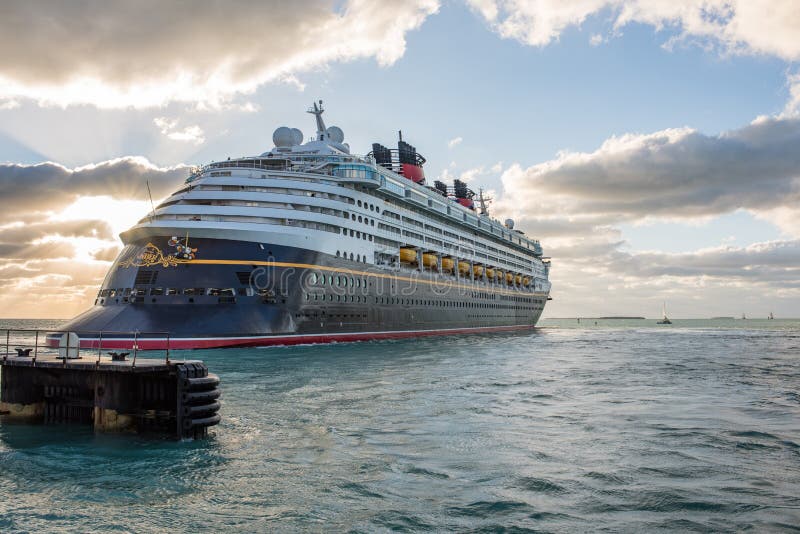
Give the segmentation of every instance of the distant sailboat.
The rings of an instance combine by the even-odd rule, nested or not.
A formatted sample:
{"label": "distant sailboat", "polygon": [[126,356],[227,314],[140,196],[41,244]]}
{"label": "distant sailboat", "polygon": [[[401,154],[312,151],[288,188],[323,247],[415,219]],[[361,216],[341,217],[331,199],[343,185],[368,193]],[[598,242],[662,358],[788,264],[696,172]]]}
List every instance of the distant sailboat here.
{"label": "distant sailboat", "polygon": [[666,306],[664,301],[662,308],[662,313],[663,317],[662,320],[658,321],[657,324],[672,324],[672,323],[667,316],[666,311]]}
{"label": "distant sailboat", "polygon": [[741,319],[744,320],[746,320],[746,317],[745,313],[742,313]]}
{"label": "distant sailboat", "polygon": [[768,316],[769,321],[774,319],[774,316],[772,312],[770,312]]}

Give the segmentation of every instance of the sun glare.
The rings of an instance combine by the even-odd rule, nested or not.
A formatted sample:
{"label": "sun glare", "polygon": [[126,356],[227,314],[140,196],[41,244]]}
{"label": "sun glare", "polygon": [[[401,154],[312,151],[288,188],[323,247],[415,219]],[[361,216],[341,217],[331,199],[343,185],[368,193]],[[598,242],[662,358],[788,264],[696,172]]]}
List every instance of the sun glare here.
{"label": "sun glare", "polygon": [[118,200],[108,196],[87,196],[80,198],[64,209],[53,216],[54,220],[75,220],[94,219],[106,221],[116,236],[121,232],[131,227],[151,210],[150,201],[128,200]]}

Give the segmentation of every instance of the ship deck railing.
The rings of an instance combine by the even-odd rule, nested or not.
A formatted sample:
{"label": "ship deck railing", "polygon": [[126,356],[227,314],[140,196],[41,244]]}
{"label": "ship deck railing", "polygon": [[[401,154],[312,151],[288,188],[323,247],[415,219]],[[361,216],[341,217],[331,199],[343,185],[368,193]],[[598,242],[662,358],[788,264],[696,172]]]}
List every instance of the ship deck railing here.
{"label": "ship deck railing", "polygon": [[[4,343],[3,363],[9,358],[30,357],[34,366],[39,356],[62,359],[65,366],[68,361],[86,358],[96,358],[96,365],[109,360],[122,364],[128,363],[135,369],[138,353],[146,350],[149,361],[153,361],[154,352],[163,352],[163,360],[165,364],[170,365],[170,333],[166,331],[113,331],[109,330],[87,331],[43,329],[8,328],[0,330],[0,342]],[[165,339],[165,348],[156,350],[139,348],[139,342],[153,338]],[[121,338],[133,339],[132,349],[120,349],[110,345]],[[60,337],[57,345],[49,344],[54,335]],[[77,336],[77,343],[73,342]],[[62,343],[65,337],[66,343]]]}

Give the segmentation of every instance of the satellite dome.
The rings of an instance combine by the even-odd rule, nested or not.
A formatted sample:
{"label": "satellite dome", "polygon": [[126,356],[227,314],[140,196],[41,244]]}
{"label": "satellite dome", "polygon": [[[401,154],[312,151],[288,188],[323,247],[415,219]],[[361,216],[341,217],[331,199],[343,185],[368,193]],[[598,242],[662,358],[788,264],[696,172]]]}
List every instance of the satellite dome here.
{"label": "satellite dome", "polygon": [[294,143],[294,135],[293,130],[285,126],[281,126],[274,131],[273,136],[273,141],[276,147],[291,147]]}
{"label": "satellite dome", "polygon": [[344,134],[340,127],[334,126],[330,126],[332,127],[328,127],[326,131],[328,139],[336,143],[342,144],[344,138]]}
{"label": "satellite dome", "polygon": [[292,128],[291,131],[293,135],[293,145],[299,145],[303,143],[304,136],[302,131],[300,129],[296,128]]}
{"label": "satellite dome", "polygon": [[514,226],[514,220],[509,218],[510,219],[506,219],[505,224],[505,225],[508,229],[513,230]]}

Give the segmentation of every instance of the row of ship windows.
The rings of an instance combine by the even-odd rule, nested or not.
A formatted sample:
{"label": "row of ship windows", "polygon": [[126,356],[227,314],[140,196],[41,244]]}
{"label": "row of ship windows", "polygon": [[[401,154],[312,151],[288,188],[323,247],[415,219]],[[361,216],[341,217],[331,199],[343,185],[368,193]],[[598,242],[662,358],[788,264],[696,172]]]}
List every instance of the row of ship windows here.
{"label": "row of ship windows", "polygon": [[[381,213],[380,208],[372,203],[357,201],[350,197],[321,192],[314,192],[296,189],[268,187],[246,186],[221,186],[201,185],[195,188],[203,190],[265,192],[277,194],[285,194],[324,198],[345,202],[350,204],[354,204],[379,214]],[[383,215],[438,233],[443,234],[457,241],[465,243],[474,247],[485,248],[497,254],[513,257],[518,260],[525,261],[525,259],[510,252],[468,238],[446,230],[441,230],[437,227],[430,225],[426,225],[415,219],[397,214],[388,210],[384,210]],[[164,202],[163,207],[179,201]],[[413,208],[405,207],[413,212]]]}
{"label": "row of ship windows", "polygon": [[169,296],[174,295],[199,296],[233,296],[237,295],[244,296],[249,296],[253,295],[253,289],[243,287],[238,289],[232,288],[174,288],[152,287],[150,288],[129,288],[103,289],[98,292],[98,298],[108,298],[134,296],[161,296],[165,295]]}
{"label": "row of ship windows", "polygon": [[[372,287],[372,283],[366,278],[360,277],[353,277],[344,275],[322,274],[311,272],[306,280],[308,286],[320,286],[360,288]],[[519,295],[501,295],[482,292],[471,292],[472,299],[501,300],[523,303],[535,303],[538,301],[531,297]]]}
{"label": "row of ship windows", "polygon": [[375,220],[373,219],[345,211],[303,204],[298,204],[258,201],[229,200],[183,199],[164,203],[158,208],[176,205],[242,207],[255,207],[277,209],[289,209],[335,216],[363,223],[375,227]]}
{"label": "row of ship windows", "polygon": [[[255,294],[251,287],[227,288],[174,288],[153,287],[149,288],[113,288],[100,290],[97,298],[109,298],[134,296],[170,296],[174,295],[195,296],[251,296]],[[365,278],[340,275],[326,275],[311,273],[308,279],[308,284],[314,286],[322,286],[360,288],[369,288],[372,284]],[[374,297],[377,304],[405,304],[452,306],[446,301],[405,299],[392,297]],[[471,297],[480,299],[493,300],[498,299],[523,303],[537,303],[541,301],[529,297],[496,295],[477,292],[473,292]],[[354,297],[360,299],[360,295],[336,295],[337,301],[341,297],[352,302],[361,302],[361,300],[353,300]],[[502,307],[507,305],[502,304],[484,303],[477,302],[483,307]],[[313,300],[326,299],[325,295],[318,293],[313,293]],[[334,295],[328,295],[327,299],[332,300]],[[306,300],[309,300],[309,293],[306,293]]]}
{"label": "row of ship windows", "polygon": [[[327,208],[255,201],[185,199],[166,202],[159,207],[164,207],[174,204],[264,207],[287,207],[347,218],[349,213]],[[325,198],[336,198],[380,214],[380,208],[373,204],[338,195],[289,189],[246,186],[198,186],[199,189],[213,190],[258,191],[288,194],[304,194],[304,196],[319,196]],[[509,257],[521,262],[526,262],[525,258],[466,237],[422,223],[412,218],[406,217],[385,209],[384,215],[436,233],[443,234],[457,241],[475,247],[484,248],[501,256]],[[427,238],[421,234],[410,231],[402,231],[398,228],[379,222],[380,229],[433,244],[449,250],[456,245],[431,238]],[[268,219],[240,216],[208,216],[197,215],[181,217],[176,215],[176,220],[214,220],[246,222],[261,222],[269,224]],[[304,222],[291,225],[320,230],[333,231],[328,224]],[[375,226],[375,220],[351,213],[351,220]],[[498,259],[484,254],[477,254],[489,261],[498,261]],[[510,262],[518,269],[525,269],[527,264]],[[270,219],[275,224],[279,224],[280,219]],[[161,214],[157,219],[167,218]]]}
{"label": "row of ship windows", "polygon": [[[507,238],[509,242],[514,243],[514,237],[518,238],[515,244],[525,248],[530,249],[530,242],[526,237],[524,245],[521,236],[515,234],[513,230],[501,230],[499,237],[495,232],[494,226],[489,227],[490,232],[498,238],[502,240],[504,245]],[[427,217],[427,214],[417,208],[400,203],[393,199],[387,199],[384,200],[388,204],[392,204],[423,217]],[[409,221],[414,220],[404,216],[403,219]],[[479,218],[476,222],[481,226]]]}
{"label": "row of ship windows", "polygon": [[[485,302],[463,301],[434,300],[426,299],[414,299],[395,297],[373,297],[373,304],[435,307],[448,308],[500,309],[515,310],[537,310],[542,308],[538,305],[515,305]],[[345,303],[367,303],[367,296],[358,295],[311,293],[305,292],[305,301],[315,301]]]}

